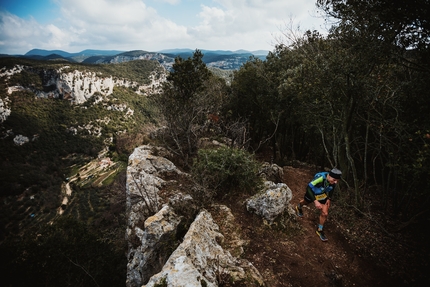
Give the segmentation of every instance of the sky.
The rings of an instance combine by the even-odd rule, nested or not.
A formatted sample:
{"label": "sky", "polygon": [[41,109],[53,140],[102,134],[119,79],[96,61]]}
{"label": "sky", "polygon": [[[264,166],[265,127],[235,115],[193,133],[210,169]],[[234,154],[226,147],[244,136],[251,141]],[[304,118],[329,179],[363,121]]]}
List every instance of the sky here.
{"label": "sky", "polygon": [[24,54],[32,49],[59,50],[74,53],[87,49],[128,51],[141,50],[153,52],[166,49],[183,48],[207,50],[227,50],[234,51],[242,49],[251,51],[262,50],[273,51],[288,29],[303,31],[309,30],[317,30],[324,34],[327,29],[324,24],[323,13],[315,8],[316,0],[139,0],[0,0],[0,53],[13,55]]}

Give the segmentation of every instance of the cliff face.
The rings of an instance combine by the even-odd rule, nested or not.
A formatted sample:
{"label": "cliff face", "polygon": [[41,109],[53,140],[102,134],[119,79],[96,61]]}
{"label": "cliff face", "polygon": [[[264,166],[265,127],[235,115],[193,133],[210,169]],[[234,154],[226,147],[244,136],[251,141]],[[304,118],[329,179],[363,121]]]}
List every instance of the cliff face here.
{"label": "cliff face", "polygon": [[86,72],[76,71],[65,73],[62,72],[63,68],[58,70],[48,70],[43,71],[44,75],[44,86],[56,87],[53,91],[46,92],[42,91],[36,91],[36,95],[41,98],[60,98],[68,100],[75,104],[82,104],[90,98],[96,93],[100,93],[101,95],[106,96],[112,93],[114,86],[114,82],[112,77],[99,77],[95,72]]}
{"label": "cliff face", "polygon": [[[137,93],[144,94],[150,91],[156,91],[165,80],[167,74],[160,75],[153,72],[149,77],[150,83],[144,85],[124,79],[115,78],[112,76],[103,76],[99,73],[88,71],[77,71],[79,70],[70,71],[69,65],[58,69],[40,69],[19,65],[17,65],[11,69],[2,71],[0,78],[5,77],[9,78],[15,74],[26,71],[40,75],[44,89],[42,90],[34,87],[16,86],[12,86],[8,88],[8,94],[18,90],[29,90],[35,93],[37,97],[44,98],[51,98],[68,100],[73,104],[81,104],[85,102],[96,94],[106,96],[111,95],[115,86],[131,87],[135,89]],[[0,105],[0,111],[4,110],[2,102]],[[1,114],[6,115],[5,110]]]}

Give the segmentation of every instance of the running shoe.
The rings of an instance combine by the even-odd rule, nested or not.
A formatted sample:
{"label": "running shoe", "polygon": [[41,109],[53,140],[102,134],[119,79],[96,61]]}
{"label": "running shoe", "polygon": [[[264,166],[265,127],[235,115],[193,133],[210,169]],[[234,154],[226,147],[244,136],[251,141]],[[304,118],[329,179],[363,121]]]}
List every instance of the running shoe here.
{"label": "running shoe", "polygon": [[328,241],[328,239],[326,238],[324,233],[323,230],[316,230],[316,234],[319,236],[322,241]]}
{"label": "running shoe", "polygon": [[302,208],[298,205],[296,205],[296,210],[297,214],[299,217],[303,217],[303,212]]}

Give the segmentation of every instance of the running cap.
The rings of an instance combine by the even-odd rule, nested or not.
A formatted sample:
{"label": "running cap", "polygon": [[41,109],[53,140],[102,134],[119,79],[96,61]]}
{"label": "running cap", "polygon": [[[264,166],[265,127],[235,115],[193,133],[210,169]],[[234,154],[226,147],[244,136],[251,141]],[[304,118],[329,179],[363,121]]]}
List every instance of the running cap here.
{"label": "running cap", "polygon": [[339,179],[341,178],[342,172],[336,168],[333,168],[329,173],[329,174],[332,178]]}

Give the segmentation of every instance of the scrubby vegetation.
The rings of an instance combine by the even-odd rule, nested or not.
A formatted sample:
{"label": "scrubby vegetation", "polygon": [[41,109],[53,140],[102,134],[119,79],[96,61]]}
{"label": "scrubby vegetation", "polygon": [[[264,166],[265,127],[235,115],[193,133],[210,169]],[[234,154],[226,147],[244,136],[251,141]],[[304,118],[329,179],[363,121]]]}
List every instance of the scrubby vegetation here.
{"label": "scrubby vegetation", "polygon": [[262,178],[257,175],[261,164],[253,157],[253,155],[242,149],[223,147],[219,148],[205,149],[200,149],[197,156],[194,161],[191,173],[194,179],[201,188],[201,193],[206,193],[199,196],[196,193],[193,197],[200,202],[208,202],[208,200],[202,200],[201,197],[208,197],[213,200],[213,196],[221,197],[230,196],[234,193],[244,193],[253,194],[259,191],[262,186]]}

